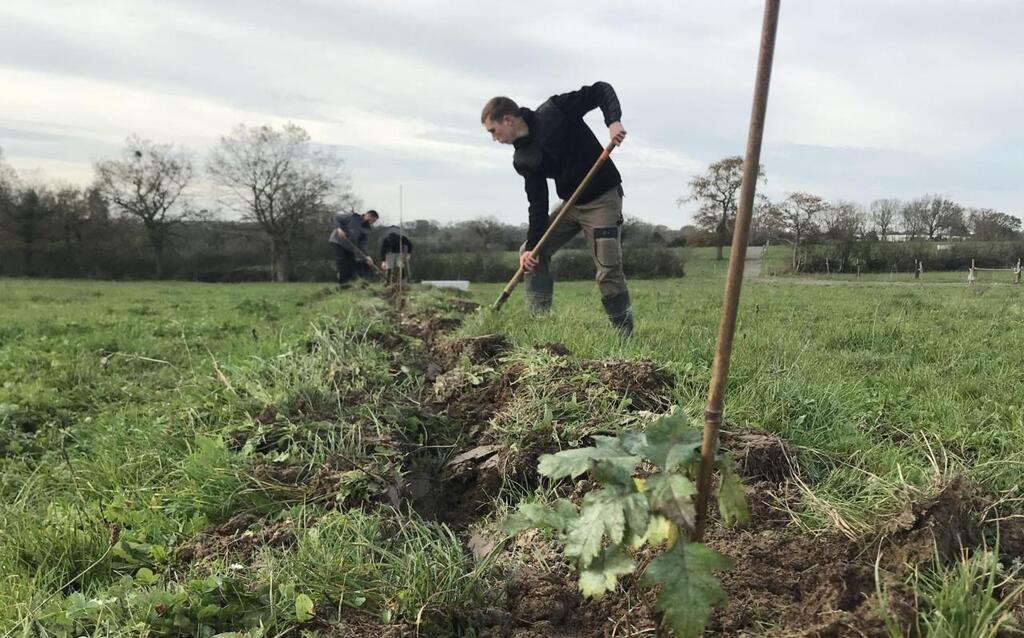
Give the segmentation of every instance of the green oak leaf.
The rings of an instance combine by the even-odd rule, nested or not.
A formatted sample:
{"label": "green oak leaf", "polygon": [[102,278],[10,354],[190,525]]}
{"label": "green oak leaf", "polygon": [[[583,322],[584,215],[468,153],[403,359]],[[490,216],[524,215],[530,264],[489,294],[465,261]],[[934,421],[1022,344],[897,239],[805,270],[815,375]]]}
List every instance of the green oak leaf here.
{"label": "green oak leaf", "polygon": [[723,522],[728,527],[746,524],[750,519],[743,486],[738,476],[733,470],[731,460],[727,457],[719,463],[721,477],[717,494],[719,508]]}
{"label": "green oak leaf", "polygon": [[664,614],[664,621],[680,638],[698,638],[702,636],[713,607],[724,604],[727,595],[714,575],[715,570],[723,570],[731,567],[731,560],[701,544],[678,542],[669,551],[654,559],[645,570],[643,581],[649,585],[661,584],[661,590],[657,597],[656,608]]}
{"label": "green oak leaf", "polygon": [[624,430],[617,436],[622,447],[627,453],[637,455],[642,454],[648,444],[646,433],[630,430]]}
{"label": "green oak leaf", "polygon": [[538,503],[524,503],[520,505],[517,512],[506,519],[501,526],[502,530],[509,534],[516,534],[530,528],[551,529],[557,532],[564,532],[571,522],[575,520],[578,516],[577,508],[572,502],[565,499],[559,499],[550,505]]}
{"label": "green oak leaf", "polygon": [[567,450],[552,454],[545,454],[540,457],[538,469],[540,474],[552,479],[568,477],[574,478],[592,469],[594,463],[600,461],[630,474],[640,460],[638,456],[625,454],[622,450],[609,447],[587,447]]}
{"label": "green oak leaf", "polygon": [[580,572],[579,581],[579,588],[584,597],[600,598],[603,594],[614,590],[618,576],[632,573],[635,567],[633,562],[620,548],[608,548],[592,561],[588,567]]}
{"label": "green oak leaf", "polygon": [[314,618],[314,605],[312,600],[307,594],[299,594],[295,600],[295,607],[296,619],[300,622],[305,622]]}
{"label": "green oak leaf", "polygon": [[626,498],[620,491],[610,488],[588,493],[583,499],[579,517],[569,525],[565,540],[565,552],[567,556],[577,557],[580,567],[586,568],[600,552],[603,535],[607,535],[612,544],[621,543],[625,532],[625,517],[624,510]]}
{"label": "green oak leaf", "polygon": [[702,433],[691,427],[685,414],[677,413],[672,415],[661,418],[648,426],[646,433],[647,445],[643,454],[664,471],[669,472],[696,459],[699,455]]}
{"label": "green oak leaf", "polygon": [[684,530],[689,530],[693,529],[696,512],[693,497],[696,492],[696,488],[690,480],[681,474],[672,474],[658,473],[648,478],[646,482],[646,492],[650,500],[651,508],[660,513]]}

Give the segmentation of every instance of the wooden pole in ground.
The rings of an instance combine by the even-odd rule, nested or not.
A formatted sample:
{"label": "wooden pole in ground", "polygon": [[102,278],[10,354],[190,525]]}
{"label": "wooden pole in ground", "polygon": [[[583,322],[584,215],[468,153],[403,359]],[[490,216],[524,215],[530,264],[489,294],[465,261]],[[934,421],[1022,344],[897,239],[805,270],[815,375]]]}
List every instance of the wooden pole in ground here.
{"label": "wooden pole in ground", "polygon": [[737,215],[721,314],[717,343],[705,412],[700,466],[698,478],[697,508],[694,538],[698,541],[702,540],[707,520],[707,511],[722,419],[724,401],[743,276],[744,263],[752,213],[766,111],[780,4],[780,0],[766,0],[763,22],[755,86]]}

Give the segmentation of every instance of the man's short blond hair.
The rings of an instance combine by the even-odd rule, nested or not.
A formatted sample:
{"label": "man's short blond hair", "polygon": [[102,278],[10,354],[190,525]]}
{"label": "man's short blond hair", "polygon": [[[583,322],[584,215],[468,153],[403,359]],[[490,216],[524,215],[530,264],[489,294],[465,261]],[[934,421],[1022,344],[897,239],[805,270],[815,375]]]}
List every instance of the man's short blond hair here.
{"label": "man's short blond hair", "polygon": [[481,123],[485,124],[488,119],[497,122],[506,116],[520,116],[520,111],[519,106],[510,98],[502,96],[498,96],[493,98],[487,102],[482,111],[481,116]]}

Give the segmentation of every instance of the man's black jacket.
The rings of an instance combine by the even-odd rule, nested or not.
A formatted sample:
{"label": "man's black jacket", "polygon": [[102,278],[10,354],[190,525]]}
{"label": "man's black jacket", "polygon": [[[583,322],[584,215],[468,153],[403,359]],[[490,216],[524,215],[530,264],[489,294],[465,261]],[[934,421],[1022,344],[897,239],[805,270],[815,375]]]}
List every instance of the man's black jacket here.
{"label": "man's black jacket", "polygon": [[403,252],[407,254],[412,254],[412,244],[406,236],[391,232],[384,239],[381,244],[380,257],[383,262],[387,253],[398,253]]}
{"label": "man's black jacket", "polygon": [[[603,151],[603,146],[583,120],[583,115],[596,108],[601,108],[606,126],[621,120],[621,108],[613,88],[607,82],[597,82],[579,90],[551,97],[534,111],[521,107],[521,114],[529,128],[529,134],[515,141],[514,168],[524,178],[529,207],[529,226],[526,249],[532,249],[545,231],[548,223],[548,178],[554,178],[558,196],[565,201],[570,197]],[[604,164],[577,201],[582,204],[592,201],[610,189],[621,185],[621,176],[610,158]]]}

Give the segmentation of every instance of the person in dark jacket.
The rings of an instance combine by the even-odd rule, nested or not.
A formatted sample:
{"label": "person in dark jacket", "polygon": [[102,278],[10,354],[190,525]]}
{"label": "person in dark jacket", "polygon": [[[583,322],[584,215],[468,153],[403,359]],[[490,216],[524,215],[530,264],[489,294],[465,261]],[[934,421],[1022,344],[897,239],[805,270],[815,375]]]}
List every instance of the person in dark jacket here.
{"label": "person in dark jacket", "polygon": [[412,244],[406,235],[395,232],[390,232],[381,243],[380,258],[383,270],[387,273],[387,279],[392,282],[407,278],[410,258],[412,251]]}
{"label": "person in dark jacket", "polygon": [[607,82],[597,82],[579,90],[552,96],[535,110],[520,107],[508,97],[496,97],[487,102],[481,114],[481,122],[495,141],[514,146],[513,167],[524,179],[529,208],[529,227],[526,240],[520,251],[520,263],[526,271],[525,286],[528,305],[533,312],[550,310],[554,283],[549,271],[551,255],[582,230],[592,253],[603,306],[612,325],[625,337],[633,331],[633,314],[622,266],[621,235],[623,193],[620,174],[611,159],[606,161],[539,253],[532,250],[547,228],[549,220],[548,179],[554,179],[557,195],[564,201],[571,196],[603,151],[603,146],[583,120],[584,115],[596,108],[601,110],[612,142],[621,144],[626,134],[621,121],[621,109],[615,90]]}
{"label": "person in dark jacket", "polygon": [[[357,276],[366,279],[369,275],[370,259],[367,248],[370,229],[380,216],[374,209],[360,215],[356,213],[340,212],[334,215],[333,226],[329,239],[334,251],[337,274],[337,281],[339,285],[347,283]],[[357,249],[362,255],[358,256],[353,248]]]}

